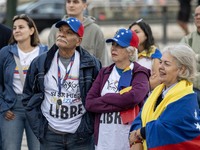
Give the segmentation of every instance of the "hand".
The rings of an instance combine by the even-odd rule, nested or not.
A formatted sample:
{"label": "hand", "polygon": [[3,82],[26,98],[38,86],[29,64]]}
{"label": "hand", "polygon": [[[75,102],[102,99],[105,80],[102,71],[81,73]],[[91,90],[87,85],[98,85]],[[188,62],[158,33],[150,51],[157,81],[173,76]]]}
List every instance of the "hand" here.
{"label": "hand", "polygon": [[142,129],[137,129],[139,130],[135,130],[131,132],[129,138],[129,142],[130,146],[134,145],[138,143],[142,143],[143,138],[142,137],[140,133],[140,130]]}
{"label": "hand", "polygon": [[138,139],[138,140],[142,140],[143,139],[141,135],[141,129],[139,129],[136,131],[136,135]]}
{"label": "hand", "polygon": [[129,138],[129,142],[130,146],[134,145],[138,143],[141,143],[141,138],[139,137],[137,132],[141,131],[140,130],[140,129],[136,130],[135,130],[131,132]]}
{"label": "hand", "polygon": [[133,143],[137,140],[139,139],[137,139],[136,130],[135,130],[131,132],[129,138],[129,142],[131,146],[132,144]]}
{"label": "hand", "polygon": [[149,79],[150,83],[151,92],[156,86],[158,86],[160,83],[161,85],[160,77],[158,75],[154,74],[152,74]]}
{"label": "hand", "polygon": [[15,118],[15,114],[11,111],[10,110],[6,112],[5,115],[5,119],[9,121],[9,120],[13,120]]}
{"label": "hand", "polygon": [[130,150],[143,150],[143,146],[142,143],[137,143],[133,145],[130,147]]}

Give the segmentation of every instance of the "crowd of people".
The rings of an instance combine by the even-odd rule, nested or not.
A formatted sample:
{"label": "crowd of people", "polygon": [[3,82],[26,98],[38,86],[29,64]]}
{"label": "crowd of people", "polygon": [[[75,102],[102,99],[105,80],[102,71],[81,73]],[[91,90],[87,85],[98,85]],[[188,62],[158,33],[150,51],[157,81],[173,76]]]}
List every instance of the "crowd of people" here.
{"label": "crowd of people", "polygon": [[[154,39],[150,25],[142,19],[135,21],[127,28],[118,29],[113,37],[105,40],[103,33],[92,17],[84,15],[84,11],[87,7],[87,0],[66,0],[66,10],[67,14],[59,21],[53,24],[48,39],[48,46],[40,43],[37,28],[34,22],[29,16],[22,14],[13,17],[12,30],[1,24],[0,29],[0,132],[0,150],[20,150],[24,131],[25,131],[29,150],[136,150],[153,150],[174,149],[185,150],[189,149],[200,150],[200,116],[199,112],[200,100],[200,72],[199,68],[200,58],[200,6],[196,7],[194,14],[194,22],[196,26],[196,31],[188,34],[181,39],[179,43],[168,46],[160,50]],[[108,64],[108,50],[111,54],[112,64]],[[111,43],[110,51],[107,48],[106,43]]]}

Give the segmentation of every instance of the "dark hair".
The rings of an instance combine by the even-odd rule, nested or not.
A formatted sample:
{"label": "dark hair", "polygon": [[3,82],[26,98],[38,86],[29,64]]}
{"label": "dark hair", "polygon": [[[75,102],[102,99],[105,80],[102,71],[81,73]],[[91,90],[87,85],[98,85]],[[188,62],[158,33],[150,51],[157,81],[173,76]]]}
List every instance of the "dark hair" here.
{"label": "dark hair", "polygon": [[[14,16],[12,22],[13,20],[13,24],[16,20],[21,19],[22,19],[26,21],[30,29],[31,28],[33,27],[34,28],[34,32],[31,36],[31,46],[36,46],[41,43],[40,42],[38,31],[34,22],[30,17],[25,14],[20,14],[22,15],[18,15]],[[9,42],[11,44],[17,43],[17,42],[14,38],[13,33]]]}
{"label": "dark hair", "polygon": [[[86,3],[88,1],[86,0],[82,0],[83,3]],[[67,2],[69,0],[66,0],[66,4]]]}
{"label": "dark hair", "polygon": [[134,25],[138,25],[144,32],[147,38],[145,42],[144,43],[144,47],[147,51],[150,47],[151,46],[155,44],[155,43],[151,28],[150,28],[149,24],[145,23],[141,18],[140,20],[133,22],[129,27],[130,30]]}

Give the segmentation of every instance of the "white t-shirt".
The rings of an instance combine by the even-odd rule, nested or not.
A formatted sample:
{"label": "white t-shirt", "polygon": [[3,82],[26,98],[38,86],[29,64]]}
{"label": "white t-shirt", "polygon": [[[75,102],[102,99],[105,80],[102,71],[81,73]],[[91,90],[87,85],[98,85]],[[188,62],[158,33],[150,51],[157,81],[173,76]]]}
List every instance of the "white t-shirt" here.
{"label": "white t-shirt", "polygon": [[[25,79],[26,77],[27,71],[33,59],[39,55],[39,46],[35,47],[31,52],[24,53],[26,52],[23,52],[18,46],[18,52],[21,65],[23,70],[24,76]],[[14,71],[13,84],[13,88],[16,94],[22,94],[23,88],[20,77],[18,69],[17,65]]]}
{"label": "white t-shirt", "polygon": [[[123,124],[120,116],[120,112],[112,112],[110,113],[103,113],[101,114],[99,130],[99,134],[97,146],[95,146],[95,149],[98,150],[130,150],[130,148],[128,138],[130,128],[130,124],[126,124],[126,125]],[[120,76],[117,71],[115,65],[109,77],[102,90],[101,96],[105,95],[107,93],[119,93],[118,89],[118,82],[120,78]],[[130,66],[131,69],[133,69],[133,62]]]}
{"label": "white t-shirt", "polygon": [[137,62],[137,63],[146,68],[152,70],[152,64],[153,60],[149,58],[145,57],[141,57],[143,58],[139,58]]}
{"label": "white t-shirt", "polygon": [[46,74],[44,79],[45,93],[45,97],[43,103],[42,101],[41,109],[43,114],[46,118],[47,119],[50,126],[54,129],[63,132],[71,133],[75,133],[81,121],[81,119],[83,115],[86,111],[83,105],[80,97],[79,78],[80,59],[80,55],[78,51],[75,51],[75,55],[74,62],[69,73],[69,75],[67,79],[61,87],[61,95],[59,95],[58,80],[58,65],[59,63],[61,77],[62,81],[60,82],[62,83],[66,73],[69,70],[71,65],[69,64],[67,68],[67,71],[66,70],[60,59],[57,64],[58,55],[58,51],[57,51],[53,59],[50,69],[47,74]]}

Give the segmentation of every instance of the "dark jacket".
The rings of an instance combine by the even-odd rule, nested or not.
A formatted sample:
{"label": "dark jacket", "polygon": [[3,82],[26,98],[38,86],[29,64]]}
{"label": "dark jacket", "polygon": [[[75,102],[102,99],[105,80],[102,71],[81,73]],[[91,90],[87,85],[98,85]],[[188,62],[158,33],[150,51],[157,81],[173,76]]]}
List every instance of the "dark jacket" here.
{"label": "dark jacket", "polygon": [[96,113],[95,118],[95,127],[94,131],[95,141],[95,145],[96,143],[97,145],[100,120],[101,113],[114,112],[119,112],[133,108],[135,105],[139,105],[141,109],[144,102],[144,101],[147,97],[150,88],[149,84],[150,70],[145,68],[141,66],[137,63],[135,61],[134,65],[132,82],[131,83],[132,87],[131,91],[121,95],[118,93],[108,93],[103,96],[101,96],[101,92],[112,71],[114,64],[108,67],[101,69],[93,85],[87,95],[86,102],[86,109],[89,111],[94,112]]}
{"label": "dark jacket", "polygon": [[[43,115],[41,109],[41,103],[43,102],[44,98],[44,77],[50,68],[53,59],[56,51],[58,50],[58,48],[55,44],[48,52],[38,57],[34,60],[33,61],[28,71],[27,76],[25,83],[24,90],[24,97],[22,101],[23,105],[25,106],[27,118],[34,133],[39,140],[42,140],[44,136],[45,132],[47,128],[47,121],[45,117]],[[80,64],[79,81],[79,85],[81,93],[81,97],[83,104],[84,105],[85,105],[85,101],[86,95],[89,90],[99,71],[101,67],[100,63],[96,58],[92,56],[85,50],[80,47],[76,48],[80,54]],[[81,138],[83,138],[89,136],[93,134],[94,124],[94,117],[92,113],[86,112],[83,116],[80,124],[76,132]]]}
{"label": "dark jacket", "polygon": [[7,46],[10,38],[12,34],[12,30],[9,28],[1,24],[0,25],[0,35],[1,33],[0,40],[0,49],[5,46]]}
{"label": "dark jacket", "polygon": [[[15,45],[10,45],[3,47],[1,51],[0,52],[0,112],[4,112],[10,110],[15,104],[17,99],[16,98],[16,94],[13,88],[13,79],[14,71],[16,67],[16,65],[13,54],[14,55],[18,57],[19,57],[18,53],[17,44],[13,44]],[[39,55],[43,53],[48,50],[47,46],[39,44]]]}

